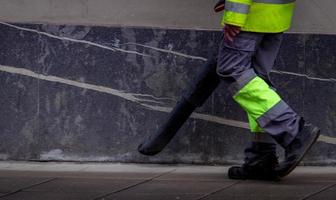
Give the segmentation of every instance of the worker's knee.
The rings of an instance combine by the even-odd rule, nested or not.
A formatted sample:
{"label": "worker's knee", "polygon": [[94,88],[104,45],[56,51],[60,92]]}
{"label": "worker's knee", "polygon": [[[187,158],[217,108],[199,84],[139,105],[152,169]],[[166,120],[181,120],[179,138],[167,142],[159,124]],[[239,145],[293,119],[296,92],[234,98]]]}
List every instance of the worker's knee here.
{"label": "worker's knee", "polygon": [[223,51],[219,54],[217,68],[216,73],[222,78],[232,78],[236,79],[245,71],[251,68],[251,64],[252,54],[251,52],[241,51],[227,48],[223,47],[225,48],[220,51]]}

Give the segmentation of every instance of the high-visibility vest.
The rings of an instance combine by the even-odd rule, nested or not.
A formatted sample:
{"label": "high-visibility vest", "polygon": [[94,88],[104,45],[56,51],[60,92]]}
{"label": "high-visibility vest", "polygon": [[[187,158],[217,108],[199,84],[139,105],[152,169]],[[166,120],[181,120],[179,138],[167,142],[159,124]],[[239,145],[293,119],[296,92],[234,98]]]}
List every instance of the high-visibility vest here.
{"label": "high-visibility vest", "polygon": [[243,31],[255,32],[274,33],[282,32],[290,28],[292,18],[295,4],[295,0],[226,0],[224,13],[222,21],[222,25],[227,24],[235,25],[242,27]]}

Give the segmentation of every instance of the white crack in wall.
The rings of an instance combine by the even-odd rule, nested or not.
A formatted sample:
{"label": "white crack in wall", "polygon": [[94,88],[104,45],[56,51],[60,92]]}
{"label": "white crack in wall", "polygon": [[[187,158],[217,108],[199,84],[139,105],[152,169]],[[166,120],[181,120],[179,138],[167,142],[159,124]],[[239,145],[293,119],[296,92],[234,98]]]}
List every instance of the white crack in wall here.
{"label": "white crack in wall", "polygon": [[[80,82],[59,77],[40,74],[34,72],[30,70],[23,68],[0,65],[0,71],[13,74],[25,76],[41,80],[52,82],[61,83],[66,85],[73,86],[79,88],[86,89],[102,93],[105,93],[122,98],[140,105],[147,109],[162,112],[169,113],[172,109],[171,107],[157,106],[145,103],[143,102],[161,103],[161,102],[135,97],[138,95],[133,93],[128,93],[110,88],[102,86]],[[198,119],[206,121],[220,124],[234,127],[248,129],[248,124],[244,122],[222,118],[217,116],[209,115],[195,112],[191,116],[191,118]],[[331,144],[336,144],[336,139],[328,136],[322,135],[319,139],[319,141]],[[152,96],[148,95],[140,94],[146,96]]]}
{"label": "white crack in wall", "polygon": [[[150,57],[152,56],[147,54],[146,54],[135,51],[131,51],[115,47],[111,47],[104,45],[103,45],[90,41],[75,39],[67,37],[58,36],[48,33],[40,31],[33,29],[21,27],[19,26],[4,22],[0,22],[0,24],[14,28],[18,30],[31,32],[34,33],[42,35],[48,37],[65,41],[67,41],[89,45],[108,50],[114,52],[118,51],[119,52],[134,54],[141,56]],[[141,46],[145,48],[149,48],[160,52],[172,54],[183,57],[202,61],[207,61],[207,59],[203,57],[185,54],[180,52],[150,46],[136,43],[126,43],[122,45],[134,45]],[[308,79],[313,80],[328,82],[336,82],[336,78],[326,78],[314,77],[304,74],[297,73],[277,70],[272,70],[273,73],[290,75],[294,76],[303,77]]]}
{"label": "white crack in wall", "polygon": [[[165,99],[172,100],[171,98],[160,98],[147,94],[141,94],[129,93],[98,85],[80,82],[59,77],[48,75],[39,74],[27,69],[9,66],[0,65],[0,71],[29,77],[47,81],[60,83],[80,88],[96,91],[101,93],[105,93],[125,99],[132,102],[137,103],[145,108],[150,110],[168,113],[172,110],[172,108],[163,106],[161,100]],[[26,28],[4,22],[0,22],[0,24],[23,31],[39,34],[48,37],[56,39],[85,44],[108,50],[114,52],[118,52],[134,54],[147,57],[152,55],[144,54],[139,52],[126,50],[119,48],[111,47],[84,40],[74,39],[66,37],[57,36],[49,33],[43,32],[33,29]],[[199,113],[195,113],[191,116],[192,118],[240,128],[248,129],[248,124],[244,122],[226,119],[220,117]],[[172,54],[183,57],[197,60],[206,61],[207,59],[203,57],[190,55],[170,50],[153,47],[146,45],[134,43],[126,43],[125,45],[136,45],[155,50],[160,52]],[[312,80],[328,82],[336,82],[335,78],[325,78],[313,77],[303,74],[283,71],[273,70],[273,73],[290,75],[294,76],[303,77]],[[336,144],[336,138],[330,137],[323,134],[319,139],[319,141],[331,144]],[[148,103],[161,104],[161,106],[148,104]]]}

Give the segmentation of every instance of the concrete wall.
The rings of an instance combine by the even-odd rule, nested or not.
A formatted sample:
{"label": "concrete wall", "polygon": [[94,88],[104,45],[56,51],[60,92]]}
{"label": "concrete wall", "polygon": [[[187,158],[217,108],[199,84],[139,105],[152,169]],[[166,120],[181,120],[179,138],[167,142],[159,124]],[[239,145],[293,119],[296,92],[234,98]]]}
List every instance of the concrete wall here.
{"label": "concrete wall", "polygon": [[[143,26],[167,28],[208,29],[220,29],[219,24],[220,15],[212,13],[212,8],[217,0],[112,0],[16,0],[0,0],[0,20],[14,22],[37,22],[67,24],[87,24],[121,26]],[[335,0],[310,0],[308,1],[298,0],[294,23],[290,32],[336,34],[336,12],[334,12],[336,5]]]}

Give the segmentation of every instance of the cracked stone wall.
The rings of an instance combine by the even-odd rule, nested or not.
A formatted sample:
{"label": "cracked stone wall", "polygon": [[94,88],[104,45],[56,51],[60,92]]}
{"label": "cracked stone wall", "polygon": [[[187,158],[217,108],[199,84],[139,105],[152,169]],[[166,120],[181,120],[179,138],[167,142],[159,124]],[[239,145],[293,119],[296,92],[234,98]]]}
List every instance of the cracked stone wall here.
{"label": "cracked stone wall", "polygon": [[[233,102],[226,90],[226,85],[221,85],[203,107],[199,108],[186,123],[162,154],[149,158],[138,154],[136,148],[140,141],[158,128],[178,99],[181,93],[192,81],[207,59],[216,49],[221,32],[189,29],[179,30],[161,28],[85,26],[0,22],[0,112],[0,159],[7,160],[100,161],[156,163],[179,163],[224,164],[241,162],[243,149],[252,136],[248,131],[244,112]],[[336,163],[336,84],[335,55],[336,37],[332,35],[310,34],[286,34],[276,65],[272,75],[281,95],[299,113],[322,128],[322,135],[317,143],[303,163],[325,165]]]}

